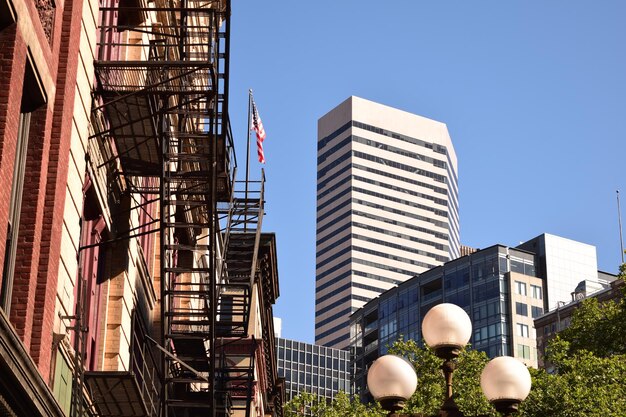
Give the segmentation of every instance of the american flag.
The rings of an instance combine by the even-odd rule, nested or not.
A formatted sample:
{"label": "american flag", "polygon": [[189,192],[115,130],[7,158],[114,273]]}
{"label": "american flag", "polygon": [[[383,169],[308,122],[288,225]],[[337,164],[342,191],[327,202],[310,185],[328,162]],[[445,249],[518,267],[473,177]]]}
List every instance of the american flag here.
{"label": "american flag", "polygon": [[256,132],[257,142],[257,147],[258,159],[260,163],[265,163],[265,160],[263,148],[263,141],[265,140],[266,134],[254,100],[252,98],[252,120],[253,124],[252,129]]}

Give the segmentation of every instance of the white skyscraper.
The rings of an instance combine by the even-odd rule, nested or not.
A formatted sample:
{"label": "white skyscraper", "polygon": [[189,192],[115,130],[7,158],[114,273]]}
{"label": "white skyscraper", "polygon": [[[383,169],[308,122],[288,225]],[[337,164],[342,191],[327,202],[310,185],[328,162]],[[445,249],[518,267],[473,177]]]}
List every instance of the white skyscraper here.
{"label": "white skyscraper", "polygon": [[419,273],[459,256],[459,230],[457,164],[456,155],[445,124],[353,96],[322,117],[318,122],[316,284],[316,343],[341,348],[349,345],[349,315],[377,295]]}

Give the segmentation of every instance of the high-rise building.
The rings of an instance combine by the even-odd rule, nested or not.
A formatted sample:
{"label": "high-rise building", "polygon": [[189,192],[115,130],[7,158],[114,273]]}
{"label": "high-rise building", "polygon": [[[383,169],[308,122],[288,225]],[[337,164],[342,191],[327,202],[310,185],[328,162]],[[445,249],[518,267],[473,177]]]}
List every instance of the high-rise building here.
{"label": "high-rise building", "polygon": [[445,124],[353,96],[322,117],[318,122],[316,279],[316,316],[315,327],[316,343],[339,348],[347,347],[349,341],[349,317],[352,312],[381,293],[418,274],[459,256],[460,249],[456,155]]}
{"label": "high-rise building", "polygon": [[285,378],[285,394],[287,401],[304,391],[332,401],[339,391],[350,392],[350,353],[346,350],[337,349],[281,338],[276,338],[278,376]]}

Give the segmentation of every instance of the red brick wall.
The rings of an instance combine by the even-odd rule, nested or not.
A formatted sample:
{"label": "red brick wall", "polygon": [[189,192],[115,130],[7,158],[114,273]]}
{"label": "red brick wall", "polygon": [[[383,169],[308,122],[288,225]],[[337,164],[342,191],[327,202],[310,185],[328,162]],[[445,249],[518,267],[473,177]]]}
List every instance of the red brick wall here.
{"label": "red brick wall", "polygon": [[26,346],[31,346],[31,340],[38,337],[32,334],[39,266],[43,228],[42,221],[46,196],[46,180],[50,147],[50,135],[52,120],[52,111],[48,106],[34,112],[31,117],[30,133],[26,165],[27,174],[25,178],[16,260],[13,296],[11,311],[11,322]]}
{"label": "red brick wall", "polygon": [[[3,265],[6,242],[6,237],[13,172],[20,113],[23,80],[25,72],[26,54],[26,45],[17,30],[17,23],[0,31],[0,265]],[[0,283],[2,278],[0,273]]]}
{"label": "red brick wall", "polygon": [[[27,47],[36,49],[40,57],[39,64],[48,68],[36,68],[53,79],[56,86],[44,85],[49,103],[32,113],[25,177],[10,318],[15,330],[29,350],[43,377],[47,380],[50,373],[55,305],[60,258],[60,249],[69,161],[69,154],[79,49],[83,0],[57,1],[56,21],[51,48],[44,34],[33,1],[23,1],[33,24],[27,37],[22,36],[17,23],[0,31],[0,266],[4,261],[6,234],[24,73],[27,60]],[[38,45],[26,45],[26,38],[34,40]]]}
{"label": "red brick wall", "polygon": [[44,204],[42,212],[42,225],[37,282],[30,351],[42,374],[47,377],[50,371],[52,337],[59,266],[61,241],[69,162],[69,155],[79,53],[81,22],[83,0],[66,0],[60,42],[58,75],[56,85],[57,89],[53,116],[49,151],[48,155],[42,155],[48,162]]}

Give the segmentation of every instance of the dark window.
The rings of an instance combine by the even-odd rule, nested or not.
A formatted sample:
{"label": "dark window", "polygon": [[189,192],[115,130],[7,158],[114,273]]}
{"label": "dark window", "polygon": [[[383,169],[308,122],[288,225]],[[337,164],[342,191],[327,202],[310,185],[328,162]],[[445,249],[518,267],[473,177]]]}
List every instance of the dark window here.
{"label": "dark window", "polygon": [[532,306],[531,309],[531,313],[533,318],[535,318],[541,316],[543,313],[543,309],[542,307]]}
{"label": "dark window", "polygon": [[524,316],[528,316],[528,305],[524,303],[516,302],[516,314]]}
{"label": "dark window", "polygon": [[8,315],[10,311],[19,231],[19,226],[22,207],[22,197],[24,190],[24,182],[27,153],[29,142],[31,114],[40,107],[44,105],[46,101],[45,93],[39,88],[41,84],[36,71],[29,58],[25,70],[17,138],[12,182],[9,206],[9,211],[6,242],[4,258],[2,286],[0,290],[0,306]]}
{"label": "dark window", "polygon": [[0,1],[0,30],[2,30],[16,22],[17,18],[17,14],[15,10],[11,1],[2,0],[4,1]]}
{"label": "dark window", "polygon": [[504,274],[504,273],[508,272],[507,260],[503,257],[501,257],[500,256],[499,261],[500,274]]}
{"label": "dark window", "polygon": [[510,263],[511,268],[511,272],[515,272],[517,273],[524,274],[524,266],[523,262],[515,260],[511,260]]}

